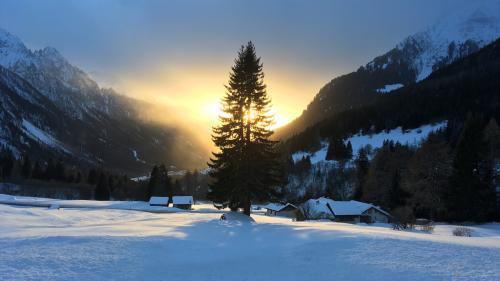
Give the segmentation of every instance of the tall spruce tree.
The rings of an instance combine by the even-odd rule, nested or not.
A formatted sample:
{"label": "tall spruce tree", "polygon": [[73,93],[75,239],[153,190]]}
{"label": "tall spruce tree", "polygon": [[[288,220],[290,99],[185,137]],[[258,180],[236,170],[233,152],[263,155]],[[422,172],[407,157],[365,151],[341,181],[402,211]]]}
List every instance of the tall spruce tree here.
{"label": "tall spruce tree", "polygon": [[356,200],[360,200],[363,196],[363,190],[366,179],[369,169],[370,165],[368,157],[367,149],[363,147],[359,149],[358,155],[355,161],[356,165],[356,188],[353,197]]}
{"label": "tall spruce tree", "polygon": [[221,124],[213,128],[212,140],[220,151],[214,153],[208,164],[212,168],[211,175],[215,180],[210,187],[209,198],[215,201],[228,203],[231,209],[243,208],[245,214],[250,215],[251,201],[267,201],[278,196],[277,187],[282,181],[282,171],[276,142],[269,139],[273,132],[269,127],[273,122],[273,117],[270,113],[270,105],[271,101],[267,94],[264,82],[263,66],[260,60],[256,55],[254,46],[250,41],[246,46],[242,46],[239,52],[231,71],[226,93],[222,101],[222,113],[219,119]]}
{"label": "tall spruce tree", "polygon": [[450,186],[445,195],[449,219],[456,221],[468,220],[479,221],[486,221],[493,218],[495,210],[495,193],[492,183],[492,169],[491,162],[486,156],[488,152],[488,146],[483,137],[484,122],[480,116],[476,116],[469,114],[466,121],[457,145],[453,162],[453,168],[450,182]]}
{"label": "tall spruce tree", "polygon": [[94,194],[95,200],[104,201],[110,200],[110,194],[107,177],[104,173],[101,173],[97,186],[96,186]]}

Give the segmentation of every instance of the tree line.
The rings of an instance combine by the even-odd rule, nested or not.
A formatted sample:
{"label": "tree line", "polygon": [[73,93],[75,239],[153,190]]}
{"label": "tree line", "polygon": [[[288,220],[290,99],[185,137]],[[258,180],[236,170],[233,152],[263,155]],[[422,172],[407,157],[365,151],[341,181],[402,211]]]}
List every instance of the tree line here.
{"label": "tree line", "polygon": [[[338,200],[348,200],[353,199],[373,203],[391,212],[395,219],[410,222],[417,218],[426,218],[438,221],[471,221],[482,222],[500,219],[500,195],[496,189],[499,185],[500,165],[500,130],[495,118],[486,119],[480,114],[469,113],[465,121],[450,120],[444,129],[430,134],[419,146],[404,145],[393,141],[385,141],[382,147],[373,151],[368,147],[361,148],[352,160],[338,160],[336,165],[327,170],[326,184],[327,188],[323,190],[317,186],[307,189],[303,196],[297,197],[289,194],[289,198],[299,203],[311,198],[325,196]],[[309,158],[305,157],[291,165],[290,175],[308,175],[314,171]]]}
{"label": "tree line", "polygon": [[95,168],[89,168],[87,169],[68,164],[62,159],[55,160],[51,158],[45,161],[39,159],[35,160],[31,159],[28,155],[16,155],[8,148],[3,145],[0,149],[0,179],[4,182],[10,182],[17,183],[21,185],[33,185],[39,182],[46,183],[39,188],[57,188],[62,186],[79,190],[92,195],[85,199],[108,200],[112,198],[126,200],[144,200],[146,196],[144,189],[141,185],[129,179],[127,175],[114,173],[103,169]]}

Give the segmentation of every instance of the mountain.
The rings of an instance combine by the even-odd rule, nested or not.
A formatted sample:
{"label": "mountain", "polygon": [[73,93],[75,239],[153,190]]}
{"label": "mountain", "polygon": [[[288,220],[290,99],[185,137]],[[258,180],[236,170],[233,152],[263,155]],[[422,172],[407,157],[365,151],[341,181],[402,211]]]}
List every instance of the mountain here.
{"label": "mountain", "polygon": [[4,30],[0,29],[0,109],[0,143],[10,148],[18,155],[29,153],[41,157],[63,158],[76,164],[103,167],[137,175],[148,173],[152,165],[161,163],[182,168],[194,168],[204,164],[205,154],[204,148],[196,142],[189,132],[174,126],[146,120],[143,111],[157,109],[159,106],[117,94],[114,90],[102,88],[83,71],[70,63],[55,49],[50,47],[33,51],[27,48],[20,39]]}
{"label": "mountain", "polygon": [[421,32],[408,37],[387,53],[374,59],[354,72],[335,78],[321,88],[319,92],[303,112],[301,116],[275,133],[278,138],[286,138],[301,131],[314,124],[339,112],[372,104],[379,95],[395,90],[401,87],[413,84],[424,79],[434,71],[457,60],[475,52],[500,36],[500,2],[477,2],[442,19],[434,25]]}
{"label": "mountain", "polygon": [[[301,197],[322,196],[339,180],[345,180],[355,165],[355,159],[360,148],[364,148],[371,159],[387,140],[416,147],[432,132],[440,130],[449,142],[451,152],[463,133],[466,121],[472,116],[478,116],[482,120],[500,120],[500,82],[498,78],[500,74],[500,39],[497,40],[474,53],[437,70],[423,80],[393,91],[391,94],[379,95],[372,104],[339,112],[309,127],[302,132],[291,137],[285,142],[292,155],[293,164],[286,189],[291,201]],[[329,148],[340,140],[352,148],[354,158],[339,160],[328,160]],[[344,198],[352,197],[355,184],[346,180],[340,189],[335,190],[337,196]],[[496,168],[492,169],[495,178],[499,176],[498,163]]]}

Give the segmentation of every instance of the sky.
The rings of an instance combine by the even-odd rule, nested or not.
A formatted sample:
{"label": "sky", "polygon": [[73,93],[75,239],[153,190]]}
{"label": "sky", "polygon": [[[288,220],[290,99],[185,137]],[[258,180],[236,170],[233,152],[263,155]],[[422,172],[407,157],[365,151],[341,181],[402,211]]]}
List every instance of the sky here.
{"label": "sky", "polygon": [[279,126],[298,117],[322,86],[335,77],[352,71],[389,50],[404,38],[425,28],[456,7],[468,1],[460,0],[373,0],[328,1],[264,0],[251,1],[233,0],[196,1],[192,0],[167,1],[103,0],[1,0],[0,5],[0,26],[19,37],[31,49],[53,46],[72,63],[90,74],[101,86],[112,87],[124,94],[170,106],[163,116],[175,115],[202,125],[203,130],[209,131],[217,120],[218,102],[223,95],[230,68],[240,46],[251,40],[264,64],[265,79]]}

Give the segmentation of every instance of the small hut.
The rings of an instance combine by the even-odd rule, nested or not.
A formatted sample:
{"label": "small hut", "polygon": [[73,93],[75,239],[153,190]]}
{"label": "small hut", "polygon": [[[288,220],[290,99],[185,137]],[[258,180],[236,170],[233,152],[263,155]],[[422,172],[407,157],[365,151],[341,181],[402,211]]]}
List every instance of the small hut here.
{"label": "small hut", "polygon": [[193,197],[191,196],[173,196],[172,199],[173,207],[183,209],[189,210],[191,208],[194,203]]}

